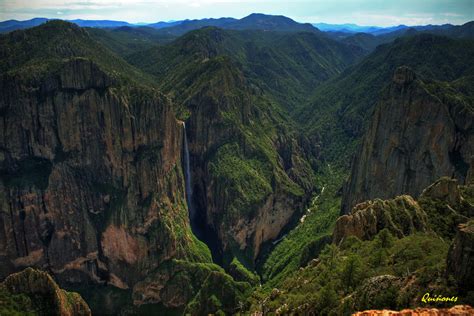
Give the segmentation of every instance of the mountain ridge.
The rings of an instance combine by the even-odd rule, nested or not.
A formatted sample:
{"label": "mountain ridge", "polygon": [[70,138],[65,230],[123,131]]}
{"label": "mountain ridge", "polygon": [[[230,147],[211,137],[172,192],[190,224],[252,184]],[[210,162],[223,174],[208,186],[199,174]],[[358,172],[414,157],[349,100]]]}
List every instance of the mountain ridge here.
{"label": "mountain ridge", "polygon": [[[398,66],[406,65],[410,67],[421,76],[436,80],[449,81],[470,76],[474,70],[472,64],[466,62],[474,48],[472,41],[468,40],[450,38],[431,34],[420,34],[416,35],[400,38],[391,43],[384,44],[379,46],[359,63],[348,68],[341,74],[327,81],[315,89],[314,93],[309,102],[303,105],[294,112],[294,119],[302,124],[308,136],[312,139],[321,141],[323,148],[330,150],[323,155],[327,157],[341,157],[345,155],[351,156],[356,147],[356,142],[350,142],[363,135],[367,123],[371,115],[380,92],[391,80],[393,73]],[[351,145],[341,148],[336,147],[341,141]],[[431,53],[425,54],[426,49]],[[336,122],[343,122],[337,126]]]}

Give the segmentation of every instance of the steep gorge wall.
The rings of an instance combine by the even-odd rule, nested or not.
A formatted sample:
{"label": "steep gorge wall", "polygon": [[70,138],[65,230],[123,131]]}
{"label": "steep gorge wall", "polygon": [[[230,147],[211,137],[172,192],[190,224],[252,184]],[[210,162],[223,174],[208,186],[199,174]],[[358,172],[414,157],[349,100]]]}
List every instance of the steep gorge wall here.
{"label": "steep gorge wall", "polygon": [[412,70],[406,67],[400,67],[395,72],[392,83],[384,92],[376,108],[370,125],[362,141],[361,149],[354,158],[350,178],[344,189],[342,205],[342,213],[347,213],[358,203],[373,198],[389,198],[402,194],[419,195],[423,188],[443,176],[452,177],[464,182],[467,175],[468,167],[474,152],[474,115],[466,100],[450,96],[450,88],[444,83],[420,81]]}
{"label": "steep gorge wall", "polygon": [[[181,161],[182,129],[175,119],[168,101],[155,91],[133,87],[128,89],[118,85],[92,61],[81,58],[72,58],[62,64],[58,71],[43,78],[26,79],[18,75],[3,74],[0,79],[0,173],[0,246],[1,278],[26,266],[37,266],[51,271],[63,282],[87,282],[109,283],[121,288],[130,288],[166,259],[181,256],[194,242],[190,234],[185,204],[183,179],[180,167]],[[177,236],[177,226],[184,228],[184,235]]]}
{"label": "steep gorge wall", "polygon": [[206,62],[213,65],[204,66],[206,73],[200,76],[211,78],[192,95],[186,101],[185,105],[192,113],[186,124],[188,132],[193,173],[193,192],[197,207],[206,228],[212,235],[207,238],[218,239],[218,244],[214,245],[229,263],[233,254],[251,263],[259,255],[262,244],[276,238],[303,206],[313,187],[311,179],[313,173],[297,140],[297,136],[285,125],[271,107],[268,100],[251,90],[242,74],[230,60],[217,58]]}

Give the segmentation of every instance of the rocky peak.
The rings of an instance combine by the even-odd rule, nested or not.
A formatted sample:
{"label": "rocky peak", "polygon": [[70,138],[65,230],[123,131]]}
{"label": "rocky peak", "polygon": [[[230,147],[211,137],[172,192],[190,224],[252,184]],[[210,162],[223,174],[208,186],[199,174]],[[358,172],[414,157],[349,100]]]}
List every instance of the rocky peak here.
{"label": "rocky peak", "polygon": [[[82,315],[92,315],[89,307],[79,294],[62,290],[48,273],[31,268],[27,268],[21,272],[10,275],[6,278],[4,282],[0,284],[10,295],[26,295],[31,301],[33,310],[41,315],[63,315],[67,316]],[[27,312],[25,309],[18,312]],[[3,301],[1,305],[5,303]]]}
{"label": "rocky peak", "polygon": [[447,273],[454,276],[455,279],[459,288],[465,291],[474,290],[474,219],[464,224],[459,225],[457,233],[449,250],[447,261]]}
{"label": "rocky peak", "polygon": [[452,206],[460,205],[459,204],[461,201],[461,196],[459,191],[458,182],[456,179],[452,179],[447,177],[442,177],[429,186],[424,190],[420,196],[420,198],[425,198],[441,200],[445,201]]}
{"label": "rocky peak", "polygon": [[414,71],[410,68],[406,66],[401,66],[396,69],[394,74],[393,77],[393,82],[400,85],[409,84],[415,80],[416,76]]}
{"label": "rocky peak", "polygon": [[466,109],[465,103],[451,98],[449,92],[436,82],[425,83],[420,80],[415,80],[416,76],[409,67],[399,67],[395,72],[392,83],[380,97],[369,126],[363,138],[360,150],[356,152],[352,165],[351,175],[348,182],[344,187],[341,213],[348,213],[354,205],[362,201],[377,198],[390,198],[403,194],[418,196],[424,188],[443,176],[457,178],[463,184],[467,175],[468,163],[474,153],[474,135],[472,128],[474,113]]}
{"label": "rocky peak", "polygon": [[418,203],[411,196],[403,195],[390,200],[381,200],[379,199],[366,201],[356,205],[348,215],[344,215],[338,218],[333,233],[333,242],[338,244],[345,238],[349,236],[354,236],[362,240],[370,240],[379,232],[385,228],[389,229],[392,234],[399,237],[404,237],[416,231],[428,231],[427,217],[426,213],[422,210]]}

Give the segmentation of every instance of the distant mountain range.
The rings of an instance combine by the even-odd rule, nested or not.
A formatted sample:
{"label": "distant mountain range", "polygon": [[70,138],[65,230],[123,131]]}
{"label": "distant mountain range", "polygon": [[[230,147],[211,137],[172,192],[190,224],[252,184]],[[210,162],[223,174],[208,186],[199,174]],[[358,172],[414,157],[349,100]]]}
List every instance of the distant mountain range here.
{"label": "distant mountain range", "polygon": [[350,23],[343,24],[339,24],[317,23],[313,23],[313,25],[322,31],[336,32],[355,33],[362,32],[366,33],[370,33],[385,29],[386,28],[375,26],[362,26]]}
{"label": "distant mountain range", "polygon": [[[24,29],[40,25],[50,20],[54,20],[55,19],[41,18],[33,18],[35,19],[25,20],[26,21],[10,20],[0,22],[0,32],[4,33],[19,29]],[[122,21],[100,20],[87,20],[78,19],[74,20],[66,20],[76,24],[82,27],[90,27],[105,28],[125,26],[135,26],[127,22]]]}
{"label": "distant mountain range", "polygon": [[[318,31],[347,34],[362,33],[368,33],[376,36],[398,31],[410,29],[415,29],[421,31],[436,29],[447,29],[454,26],[450,24],[438,25],[410,26],[402,25],[386,27],[374,26],[362,26],[350,23],[344,24],[312,23],[299,23],[291,19],[284,16],[268,15],[258,13],[254,13],[241,19],[225,17],[221,18],[211,18],[190,20],[168,21],[162,21],[154,23],[129,23],[124,21],[104,20],[85,20],[81,19],[69,20],[65,20],[83,27],[106,28],[113,28],[126,26],[131,27],[141,27],[145,26],[157,29],[163,29],[167,28],[170,34],[177,35],[181,35],[188,31],[207,26],[213,26],[228,29],[260,29],[272,31]],[[34,18],[26,21],[10,20],[0,22],[0,33],[8,32],[19,29],[24,29],[40,25],[51,19],[45,18]]]}
{"label": "distant mountain range", "polygon": [[451,24],[435,25],[428,25],[408,26],[403,24],[396,26],[385,27],[373,26],[361,26],[354,24],[337,24],[317,23],[312,24],[320,30],[325,32],[344,33],[348,34],[359,33],[366,33],[371,34],[376,36],[404,30],[413,29],[420,31],[438,30],[451,28],[456,26]]}
{"label": "distant mountain range", "polygon": [[[133,27],[141,27],[145,26],[160,29],[168,28],[169,32],[175,35],[180,35],[192,30],[207,26],[213,26],[228,29],[234,29],[238,30],[249,29],[256,29],[272,31],[319,31],[315,27],[308,23],[299,23],[289,18],[282,16],[269,15],[254,13],[241,19],[229,18],[208,19],[161,22],[147,24],[145,23],[133,24],[122,21],[100,20],[85,20],[79,19],[66,21],[74,23],[82,27],[107,28],[113,28],[126,26]],[[51,19],[45,18],[35,18],[33,19],[24,21],[10,20],[0,22],[0,32],[3,33],[19,29],[24,29],[40,25]]]}

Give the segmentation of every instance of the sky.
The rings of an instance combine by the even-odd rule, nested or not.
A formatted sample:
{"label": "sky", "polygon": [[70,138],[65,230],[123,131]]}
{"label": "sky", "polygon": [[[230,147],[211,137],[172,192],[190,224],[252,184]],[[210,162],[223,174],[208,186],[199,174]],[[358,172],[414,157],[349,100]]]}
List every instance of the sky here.
{"label": "sky", "polygon": [[402,24],[411,25],[440,24],[449,23],[458,25],[474,20],[474,0],[299,0],[293,1],[271,0],[254,1],[238,0],[195,0],[189,1],[177,0],[25,0],[0,0],[0,21],[11,19],[24,20],[36,17],[41,17],[65,19],[102,19],[126,21],[132,23],[192,19],[227,17],[241,18],[251,13],[261,13],[287,16],[299,22],[317,23],[322,22],[335,24],[352,23],[363,25],[389,26]]}

